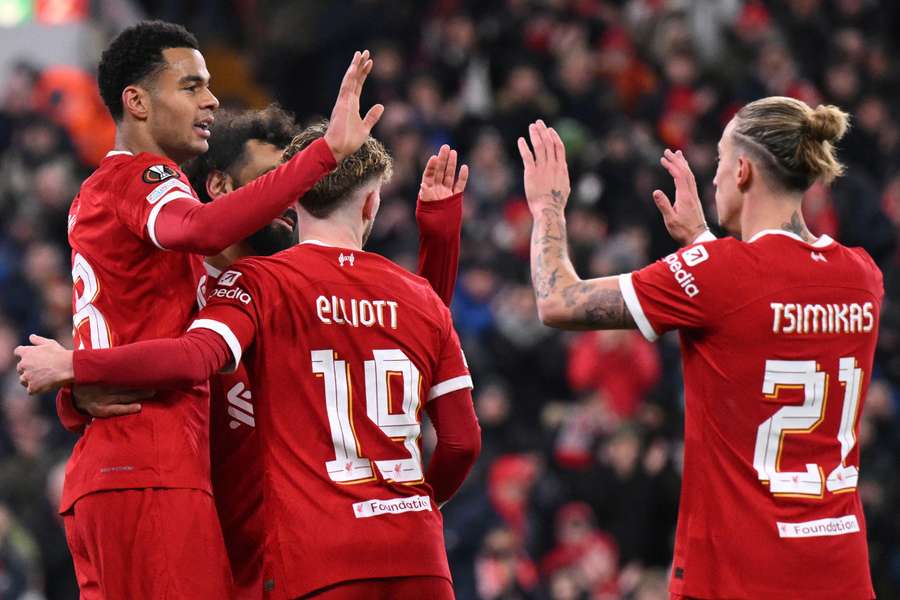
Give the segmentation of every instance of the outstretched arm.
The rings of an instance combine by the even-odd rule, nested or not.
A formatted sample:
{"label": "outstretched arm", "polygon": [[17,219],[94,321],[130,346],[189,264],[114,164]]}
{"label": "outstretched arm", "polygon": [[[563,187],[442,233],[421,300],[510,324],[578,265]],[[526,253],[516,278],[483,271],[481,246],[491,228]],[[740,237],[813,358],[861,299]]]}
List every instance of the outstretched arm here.
{"label": "outstretched arm", "polygon": [[[112,348],[91,350],[67,350],[55,341],[34,335],[29,338],[34,346],[19,346],[14,353],[19,359],[17,370],[21,383],[30,394],[41,393],[70,384],[118,386],[129,388],[182,388],[205,382],[213,374],[227,365],[233,358],[232,350],[220,335],[208,329],[194,329],[177,338],[142,341]],[[113,395],[104,404],[118,403]]]}
{"label": "outstretched arm", "polygon": [[450,305],[457,275],[460,245],[463,194],[468,178],[468,165],[462,165],[456,174],[457,152],[444,144],[437,155],[431,156],[426,165],[421,182],[416,212],[416,218],[419,231],[419,251],[418,274],[428,280],[432,287],[446,305]]}
{"label": "outstretched arm", "polygon": [[356,53],[343,78],[324,139],[313,144],[270,173],[208,204],[202,204],[177,187],[157,201],[154,215],[146,225],[153,242],[160,248],[211,255],[217,253],[261,228],[292,205],[322,177],[329,173],[337,163],[357,150],[365,141],[385,108],[379,104],[372,106],[364,116],[360,116],[360,97],[366,77],[372,71],[373,63],[367,51]]}
{"label": "outstretched arm", "polygon": [[530,150],[524,138],[519,138],[518,147],[523,160],[526,198],[534,220],[531,243],[531,270],[539,316],[544,324],[561,329],[633,329],[636,325],[625,304],[617,277],[606,277],[587,280],[580,279],[576,273],[568,254],[564,209],[570,193],[570,185],[563,143],[556,132],[539,120],[529,126],[529,134],[534,152]]}

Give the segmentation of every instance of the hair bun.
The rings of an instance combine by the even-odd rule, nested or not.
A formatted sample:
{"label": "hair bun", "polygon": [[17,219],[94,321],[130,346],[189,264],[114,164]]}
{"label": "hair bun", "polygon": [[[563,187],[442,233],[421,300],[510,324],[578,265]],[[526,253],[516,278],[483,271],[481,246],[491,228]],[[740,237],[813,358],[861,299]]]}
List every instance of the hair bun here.
{"label": "hair bun", "polygon": [[818,105],[809,115],[808,125],[811,136],[816,140],[822,142],[835,142],[841,139],[847,131],[849,124],[849,115],[834,105]]}

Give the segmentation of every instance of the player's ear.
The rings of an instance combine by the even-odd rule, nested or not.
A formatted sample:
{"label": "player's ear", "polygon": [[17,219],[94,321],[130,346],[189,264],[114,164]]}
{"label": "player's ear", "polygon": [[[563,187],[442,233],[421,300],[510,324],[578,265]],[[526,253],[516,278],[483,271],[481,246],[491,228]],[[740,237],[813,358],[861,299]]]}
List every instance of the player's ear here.
{"label": "player's ear", "polygon": [[144,88],[134,85],[126,87],[122,93],[122,100],[124,111],[129,114],[134,118],[142,121],[147,119],[149,114],[149,92]]}
{"label": "player's ear", "polygon": [[380,205],[380,195],[378,190],[372,190],[367,193],[363,203],[362,212],[363,221],[370,221],[374,220]]}
{"label": "player's ear", "polygon": [[210,199],[215,199],[234,190],[232,178],[224,172],[219,170],[213,170],[208,174],[206,181],[206,192]]}
{"label": "player's ear", "polygon": [[747,157],[739,155],[737,169],[735,174],[737,187],[740,191],[745,191],[749,186],[753,178],[754,172],[754,165]]}

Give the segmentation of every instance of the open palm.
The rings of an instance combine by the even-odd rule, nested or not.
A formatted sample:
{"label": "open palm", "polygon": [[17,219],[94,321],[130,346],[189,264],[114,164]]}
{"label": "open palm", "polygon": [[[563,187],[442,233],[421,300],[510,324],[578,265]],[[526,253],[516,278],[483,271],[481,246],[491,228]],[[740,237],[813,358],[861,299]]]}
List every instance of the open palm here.
{"label": "open palm", "polygon": [[384,109],[383,105],[377,104],[371,107],[363,118],[360,114],[360,98],[364,83],[373,66],[368,49],[361,52],[356,52],[342,81],[338,96],[332,111],[327,130],[324,137],[336,160],[339,161],[359,149],[366,140],[383,113]]}
{"label": "open palm", "polygon": [[422,201],[427,202],[441,200],[463,192],[467,183],[469,172],[467,164],[462,165],[457,175],[457,152],[445,144],[440,149],[437,155],[432,155],[429,159],[424,170],[419,194]]}

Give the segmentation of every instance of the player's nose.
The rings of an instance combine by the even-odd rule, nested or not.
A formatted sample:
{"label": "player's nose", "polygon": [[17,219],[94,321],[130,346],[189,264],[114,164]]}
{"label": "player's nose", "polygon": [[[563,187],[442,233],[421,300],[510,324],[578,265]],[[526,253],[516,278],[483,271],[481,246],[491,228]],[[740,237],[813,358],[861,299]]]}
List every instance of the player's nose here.
{"label": "player's nose", "polygon": [[220,104],[218,98],[207,88],[206,93],[202,99],[201,104],[201,108],[212,110],[214,110],[218,108]]}

